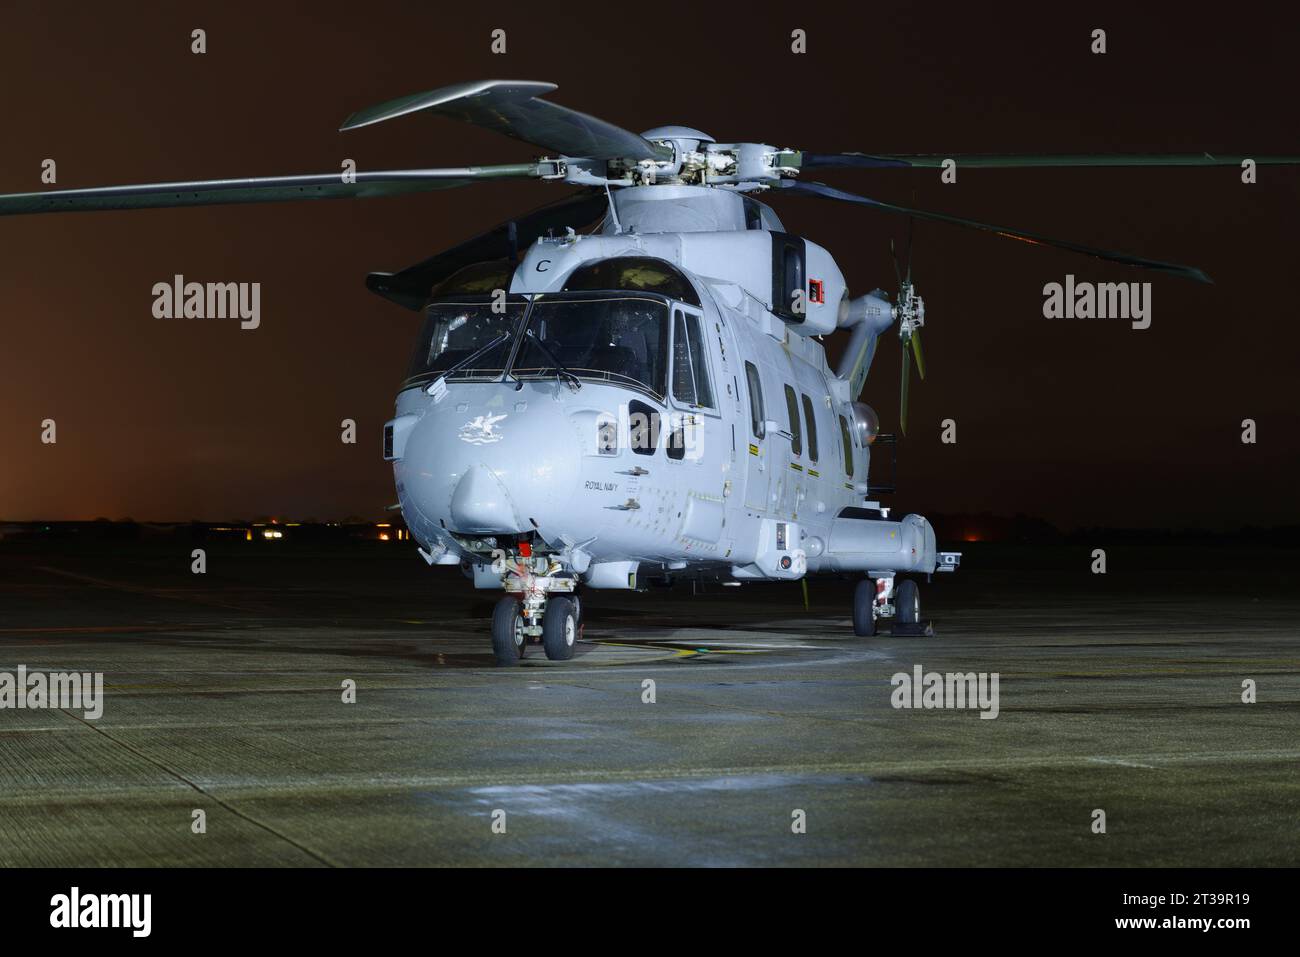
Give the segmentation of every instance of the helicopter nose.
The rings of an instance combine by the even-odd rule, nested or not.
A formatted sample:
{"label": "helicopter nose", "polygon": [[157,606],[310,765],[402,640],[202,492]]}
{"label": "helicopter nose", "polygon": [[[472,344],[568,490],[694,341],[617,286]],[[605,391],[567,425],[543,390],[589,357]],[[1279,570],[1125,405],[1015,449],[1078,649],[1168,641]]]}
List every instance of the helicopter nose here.
{"label": "helicopter nose", "polygon": [[482,464],[475,464],[465,471],[455,486],[449,506],[450,515],[457,530],[473,533],[523,532],[525,528],[507,491],[495,473]]}
{"label": "helicopter nose", "polygon": [[500,384],[458,383],[456,399],[434,404],[411,428],[394,467],[403,514],[418,540],[436,540],[441,531],[471,535],[521,534],[536,531],[564,533],[573,518],[573,506],[581,470],[580,436],[595,429],[581,429],[571,410],[535,386],[524,392],[506,395]]}

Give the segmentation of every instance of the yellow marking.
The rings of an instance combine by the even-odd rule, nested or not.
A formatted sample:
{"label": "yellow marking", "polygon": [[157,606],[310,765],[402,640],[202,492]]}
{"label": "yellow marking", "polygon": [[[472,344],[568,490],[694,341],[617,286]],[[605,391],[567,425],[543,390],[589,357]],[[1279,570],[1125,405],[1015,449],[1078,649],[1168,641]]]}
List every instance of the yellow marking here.
{"label": "yellow marking", "polygon": [[760,454],[757,445],[751,443],[748,447],[749,449],[749,453],[756,456]]}
{"label": "yellow marking", "polygon": [[800,464],[794,463],[790,463],[790,467],[795,470],[803,472],[803,468]]}
{"label": "yellow marking", "polygon": [[820,477],[819,471],[810,469],[808,474],[813,477]]}

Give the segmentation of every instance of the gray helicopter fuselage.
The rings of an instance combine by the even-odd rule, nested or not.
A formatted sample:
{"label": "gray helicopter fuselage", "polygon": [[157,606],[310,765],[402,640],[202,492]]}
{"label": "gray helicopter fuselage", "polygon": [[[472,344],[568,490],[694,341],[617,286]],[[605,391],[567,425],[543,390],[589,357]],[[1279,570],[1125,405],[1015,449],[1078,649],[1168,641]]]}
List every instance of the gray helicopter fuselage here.
{"label": "gray helicopter fuselage", "polygon": [[[615,355],[649,347],[659,378],[640,372],[640,380],[574,369],[575,381],[549,366],[535,374],[417,381],[401,391],[385,436],[405,520],[429,562],[465,565],[479,587],[501,587],[502,574],[492,557],[522,538],[530,538],[563,569],[591,587],[636,588],[639,575],[700,574],[730,580],[799,578],[811,571],[930,572],[935,569],[934,531],[918,515],[888,522],[869,501],[870,438],[856,421],[850,382],[829,367],[818,335],[834,331],[844,318],[845,281],[829,252],[814,243],[787,235],[774,212],[733,190],[657,184],[620,190],[601,232],[541,239],[526,250],[510,280],[509,298],[561,310],[567,295],[593,315],[610,316],[625,302],[638,311],[638,330],[664,328],[656,346],[653,334],[607,346]],[[567,291],[576,271],[604,262],[666,262],[685,282],[678,294],[629,287]],[[530,319],[529,335],[550,335]],[[785,301],[796,288],[806,301]],[[563,349],[562,335],[550,340],[555,351]]]}

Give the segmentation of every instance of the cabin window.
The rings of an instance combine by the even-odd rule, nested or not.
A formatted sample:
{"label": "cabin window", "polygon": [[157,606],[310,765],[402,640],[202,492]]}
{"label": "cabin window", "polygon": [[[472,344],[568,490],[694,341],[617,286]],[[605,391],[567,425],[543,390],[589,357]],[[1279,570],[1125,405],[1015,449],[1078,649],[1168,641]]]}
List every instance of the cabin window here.
{"label": "cabin window", "polygon": [[819,458],[818,447],[817,426],[814,407],[810,397],[806,394],[802,394],[802,400],[807,430],[809,457],[812,463],[816,464]]}
{"label": "cabin window", "polygon": [[686,429],[688,416],[676,415],[676,426],[672,428],[667,438],[666,454],[670,460],[681,460],[685,457],[686,447]]}
{"label": "cabin window", "polygon": [[698,316],[678,309],[674,311],[673,330],[673,396],[679,402],[693,406],[711,409],[715,407],[709,376],[703,336]]}
{"label": "cabin window", "polygon": [[792,453],[796,456],[802,455],[802,438],[798,402],[794,389],[788,383],[784,388],[791,439]]}
{"label": "cabin window", "polygon": [[629,419],[629,443],[634,453],[642,455],[653,455],[658,446],[661,427],[661,415],[658,410],[646,403],[639,400],[631,400],[628,405]]}
{"label": "cabin window", "polygon": [[761,382],[758,370],[752,362],[746,361],[745,366],[750,404],[752,435],[758,439],[763,439],[765,435],[765,425],[766,415]]}
{"label": "cabin window", "polygon": [[850,433],[846,417],[840,414],[839,418],[844,458],[844,465],[846,476],[852,479],[854,471],[852,447]]}

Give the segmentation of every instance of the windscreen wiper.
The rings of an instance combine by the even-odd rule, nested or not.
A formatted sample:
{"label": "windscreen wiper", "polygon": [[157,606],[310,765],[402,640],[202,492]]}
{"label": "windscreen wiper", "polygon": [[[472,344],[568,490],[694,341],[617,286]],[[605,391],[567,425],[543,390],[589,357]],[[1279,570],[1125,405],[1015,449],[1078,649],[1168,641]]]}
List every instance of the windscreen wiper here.
{"label": "windscreen wiper", "polygon": [[496,347],[509,340],[512,334],[508,331],[500,334],[494,339],[440,373],[426,388],[426,393],[432,395],[445,389],[445,379],[456,372],[468,366]]}
{"label": "windscreen wiper", "polygon": [[564,366],[546,344],[529,329],[526,333],[551,361],[555,367],[557,379],[565,379],[574,391],[578,391],[582,384],[578,377]]}

